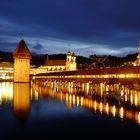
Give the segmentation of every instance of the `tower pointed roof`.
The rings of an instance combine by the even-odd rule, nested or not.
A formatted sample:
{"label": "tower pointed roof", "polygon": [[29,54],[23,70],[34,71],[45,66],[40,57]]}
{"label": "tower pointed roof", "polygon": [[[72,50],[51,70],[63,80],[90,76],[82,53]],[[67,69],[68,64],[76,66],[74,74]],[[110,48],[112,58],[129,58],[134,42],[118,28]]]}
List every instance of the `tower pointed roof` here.
{"label": "tower pointed roof", "polygon": [[68,49],[67,55],[71,55],[71,51],[69,50]]}
{"label": "tower pointed roof", "polygon": [[76,55],[73,51],[72,56],[75,57],[76,57]]}
{"label": "tower pointed roof", "polygon": [[22,39],[19,43],[16,49],[14,50],[13,55],[14,58],[18,58],[31,59],[31,54],[24,40]]}

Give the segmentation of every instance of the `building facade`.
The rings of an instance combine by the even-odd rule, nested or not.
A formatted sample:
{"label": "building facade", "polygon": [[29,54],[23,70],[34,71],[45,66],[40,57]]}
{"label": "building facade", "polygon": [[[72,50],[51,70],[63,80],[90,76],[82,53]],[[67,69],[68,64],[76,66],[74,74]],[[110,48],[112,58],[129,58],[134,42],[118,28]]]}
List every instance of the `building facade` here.
{"label": "building facade", "polygon": [[13,80],[13,63],[11,62],[0,62],[0,80],[5,80],[5,79],[10,81]]}
{"label": "building facade", "polygon": [[66,70],[69,70],[67,71],[72,70],[76,70],[77,68],[76,60],[76,56],[74,52],[72,54],[69,50],[67,53],[66,60]]}
{"label": "building facade", "polygon": [[72,71],[77,69],[76,58],[76,57],[75,53],[71,53],[69,50],[66,55],[66,60],[49,60],[47,55],[45,63],[41,66],[40,67],[31,69],[31,74],[35,74],[44,73],[58,71]]}

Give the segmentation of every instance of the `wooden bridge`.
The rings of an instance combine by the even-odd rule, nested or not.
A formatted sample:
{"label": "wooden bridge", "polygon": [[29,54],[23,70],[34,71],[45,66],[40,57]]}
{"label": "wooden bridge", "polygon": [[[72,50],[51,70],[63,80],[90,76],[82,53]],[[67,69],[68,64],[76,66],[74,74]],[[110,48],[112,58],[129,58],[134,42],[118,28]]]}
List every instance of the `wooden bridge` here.
{"label": "wooden bridge", "polygon": [[134,83],[136,84],[140,84],[140,66],[130,66],[128,67],[124,67],[106,68],[98,69],[86,70],[68,71],[53,72],[37,74],[35,75],[31,75],[31,80],[39,81],[41,82],[48,81],[52,81],[69,82],[77,82],[75,83],[82,82],[83,82],[102,83],[100,82],[109,83],[115,83],[130,84]]}

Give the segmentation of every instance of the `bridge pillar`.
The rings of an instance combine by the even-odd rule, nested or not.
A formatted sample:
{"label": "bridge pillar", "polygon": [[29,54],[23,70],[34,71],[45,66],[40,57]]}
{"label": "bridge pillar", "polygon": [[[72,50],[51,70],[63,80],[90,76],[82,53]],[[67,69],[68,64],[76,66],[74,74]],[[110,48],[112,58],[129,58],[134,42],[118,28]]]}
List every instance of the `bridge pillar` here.
{"label": "bridge pillar", "polygon": [[100,90],[101,98],[103,95],[104,90],[105,92],[105,84],[104,83],[100,83]]}
{"label": "bridge pillar", "polygon": [[85,88],[85,84],[83,83],[81,83],[82,90],[83,92]]}
{"label": "bridge pillar", "polygon": [[86,84],[85,88],[86,94],[89,94],[89,84],[90,86],[89,82],[87,83]]}

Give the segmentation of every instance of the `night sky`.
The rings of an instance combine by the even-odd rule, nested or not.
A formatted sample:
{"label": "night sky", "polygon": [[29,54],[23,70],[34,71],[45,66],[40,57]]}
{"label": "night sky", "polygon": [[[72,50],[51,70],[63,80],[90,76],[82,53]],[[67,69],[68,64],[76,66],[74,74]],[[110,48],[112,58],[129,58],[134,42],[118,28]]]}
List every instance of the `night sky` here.
{"label": "night sky", "polygon": [[23,37],[31,52],[41,54],[49,54],[66,53],[69,49],[74,52],[78,55],[88,56],[92,54],[108,55],[123,56],[137,52],[138,44],[138,40],[140,37],[140,0],[0,0],[0,50],[4,51],[8,51],[13,52],[19,42]]}

